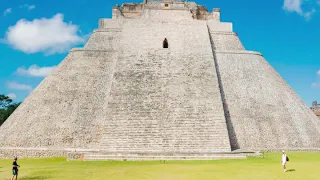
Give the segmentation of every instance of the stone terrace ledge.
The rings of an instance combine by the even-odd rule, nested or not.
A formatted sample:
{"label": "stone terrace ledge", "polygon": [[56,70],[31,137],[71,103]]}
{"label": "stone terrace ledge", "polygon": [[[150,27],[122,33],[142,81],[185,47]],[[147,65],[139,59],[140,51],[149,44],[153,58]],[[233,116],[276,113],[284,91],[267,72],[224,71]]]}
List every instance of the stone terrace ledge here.
{"label": "stone terrace ledge", "polygon": [[114,50],[110,49],[92,49],[78,48],[74,48],[69,52],[76,52],[80,51],[85,52],[110,52]]}
{"label": "stone terrace ledge", "polygon": [[284,149],[279,150],[281,149],[259,149],[259,151],[264,152],[281,152],[279,151],[284,150],[286,152],[320,152],[320,148],[293,148],[295,149],[291,148],[282,148]]}
{"label": "stone terrace ledge", "polygon": [[210,33],[213,34],[226,35],[233,35],[238,36],[238,34],[234,32],[220,31],[212,31],[211,29]]}
{"label": "stone terrace ledge", "polygon": [[0,149],[0,158],[9,159],[15,156],[19,157],[20,158],[44,158],[61,157],[65,157],[68,159],[83,159],[85,153],[95,153],[100,151],[96,149],[81,149],[67,148],[63,149],[47,148],[24,148],[14,147],[16,148],[10,147],[6,148],[2,147]]}
{"label": "stone terrace ledge", "polygon": [[215,53],[226,54],[250,54],[254,55],[263,56],[261,53],[253,51],[245,51],[247,50],[239,51],[231,51],[233,50],[229,51],[224,50],[222,51],[215,51]]}
{"label": "stone terrace ledge", "polygon": [[69,160],[105,160],[106,157],[113,160],[151,160],[157,160],[161,159],[166,160],[192,160],[199,159],[208,160],[232,158],[236,159],[245,158],[251,156],[255,156],[260,157],[261,153],[257,151],[250,151],[244,150],[244,151],[220,152],[162,152],[158,151],[152,152],[134,151],[130,152],[116,151],[112,151],[93,149],[88,149],[66,148],[61,149],[57,148],[20,148],[6,147],[8,148],[0,147],[0,158],[4,158],[6,159],[14,157],[12,156],[17,156],[20,158],[37,158],[60,157],[65,157]]}
{"label": "stone terrace ledge", "polygon": [[18,150],[35,151],[59,151],[63,152],[61,151],[70,152],[91,152],[100,151],[97,149],[86,149],[70,148],[61,148],[63,149],[57,148],[28,148],[12,147],[0,147],[0,151],[3,150]]}
{"label": "stone terrace ledge", "polygon": [[[247,50],[241,51],[230,51],[225,50],[221,51],[215,51],[215,53],[228,54],[249,54],[263,56],[261,53],[253,51],[245,51]],[[77,48],[73,48],[72,50],[71,48],[71,52],[82,51],[89,51],[93,52],[91,51],[102,52],[107,52],[111,51],[108,49],[108,50],[92,49]]]}
{"label": "stone terrace ledge", "polygon": [[122,28],[100,28],[95,30],[94,30],[92,34],[94,33],[101,32],[122,32]]}

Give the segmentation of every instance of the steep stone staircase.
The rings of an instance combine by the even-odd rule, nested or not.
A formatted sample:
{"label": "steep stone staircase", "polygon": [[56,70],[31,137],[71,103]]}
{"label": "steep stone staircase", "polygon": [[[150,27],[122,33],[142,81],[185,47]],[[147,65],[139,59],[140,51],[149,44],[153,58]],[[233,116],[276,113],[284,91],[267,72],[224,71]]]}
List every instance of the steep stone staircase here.
{"label": "steep stone staircase", "polygon": [[[139,123],[134,120],[126,123],[132,123],[129,127],[133,127],[122,131],[118,130],[112,130],[112,127],[105,127],[103,135],[100,144],[100,150],[107,152],[113,151],[128,152],[128,151],[143,152],[147,151],[153,153],[154,149],[163,152],[168,151],[168,149],[174,149],[173,147],[180,149],[185,149],[197,151],[209,151],[213,153],[227,153],[231,152],[228,136],[225,132],[226,124],[225,120],[223,116],[211,116],[214,126],[207,125],[207,127],[199,127],[195,124],[199,123],[192,119],[184,123],[194,124],[194,128],[189,126],[183,126],[180,124],[181,128],[175,128],[177,125],[169,120],[161,122],[166,125],[157,125],[149,129],[145,127],[148,125],[141,126],[141,129],[143,128],[147,130],[139,132],[140,130],[134,130],[135,126]],[[208,138],[206,131],[214,133],[214,138]],[[191,139],[197,134],[197,140]],[[197,145],[207,149],[198,148]],[[157,132],[156,134],[152,132]]]}
{"label": "steep stone staircase", "polygon": [[[115,70],[114,77],[114,81],[123,85],[112,86],[107,108],[105,115],[104,127],[99,149],[105,151],[101,153],[86,154],[86,158],[109,159],[136,159],[140,160],[161,159],[184,159],[188,157],[195,159],[217,159],[222,155],[216,154],[205,155],[206,152],[215,153],[224,152],[229,153],[231,150],[227,126],[220,96],[219,85],[214,70],[213,58],[210,58],[211,51],[204,50],[202,58],[185,54],[178,58],[168,50],[162,49],[156,50],[146,49],[137,56],[134,52],[129,55],[120,55],[117,61],[118,65]],[[190,155],[188,154],[174,153],[170,155],[162,153],[173,152],[199,152],[199,154]],[[142,153],[121,153],[119,154],[107,152],[144,152]],[[210,67],[203,68],[200,64],[210,64]],[[155,150],[163,154],[152,154]],[[136,63],[128,63],[128,57],[130,61]],[[192,64],[198,61],[202,63]],[[135,69],[134,73],[131,69]],[[206,78],[201,79],[202,76]]]}

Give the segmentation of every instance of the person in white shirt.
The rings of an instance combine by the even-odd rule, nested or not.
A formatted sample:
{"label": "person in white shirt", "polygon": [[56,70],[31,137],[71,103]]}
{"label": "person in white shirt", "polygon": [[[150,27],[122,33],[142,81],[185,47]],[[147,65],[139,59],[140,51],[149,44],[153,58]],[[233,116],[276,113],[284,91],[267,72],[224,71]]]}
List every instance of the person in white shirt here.
{"label": "person in white shirt", "polygon": [[283,166],[284,170],[284,172],[288,171],[286,169],[287,155],[286,156],[285,151],[282,151],[281,165]]}

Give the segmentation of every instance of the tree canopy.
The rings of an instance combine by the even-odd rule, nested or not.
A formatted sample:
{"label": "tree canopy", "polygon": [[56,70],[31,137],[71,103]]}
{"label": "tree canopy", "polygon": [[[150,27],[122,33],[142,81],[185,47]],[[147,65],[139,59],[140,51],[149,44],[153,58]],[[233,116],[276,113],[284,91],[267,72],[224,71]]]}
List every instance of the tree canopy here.
{"label": "tree canopy", "polygon": [[0,95],[0,125],[2,125],[5,121],[15,110],[21,103],[17,103],[13,102],[13,100],[9,97],[4,95]]}
{"label": "tree canopy", "polygon": [[8,108],[6,107],[10,106],[10,104],[14,101],[9,97],[4,95],[0,95],[0,108],[3,109]]}

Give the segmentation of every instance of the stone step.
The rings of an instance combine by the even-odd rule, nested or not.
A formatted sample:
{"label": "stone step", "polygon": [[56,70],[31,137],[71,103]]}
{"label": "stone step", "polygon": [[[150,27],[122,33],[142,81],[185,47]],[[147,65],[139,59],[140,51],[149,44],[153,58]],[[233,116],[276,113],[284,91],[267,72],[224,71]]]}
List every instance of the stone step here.
{"label": "stone step", "polygon": [[256,156],[258,157],[262,154],[253,152],[249,153],[242,152],[240,153],[227,153],[221,152],[223,153],[201,154],[183,154],[179,153],[175,154],[160,154],[153,153],[155,154],[149,153],[131,153],[133,154],[127,153],[122,153],[124,154],[116,153],[109,153],[98,152],[94,153],[84,153],[83,161],[111,161],[109,160],[117,161],[142,161],[163,160],[212,160],[233,159],[245,159],[249,156]]}
{"label": "stone step", "polygon": [[243,159],[247,158],[247,157],[243,155],[239,155],[221,156],[218,155],[214,156],[196,156],[192,157],[186,156],[169,156],[171,157],[165,156],[124,156],[106,155],[85,155],[84,158],[85,161],[101,161],[110,160],[121,161],[125,160],[132,161],[140,160],[138,161],[147,160],[145,161],[154,160],[210,160],[229,159]]}
{"label": "stone step", "polygon": [[231,159],[244,159],[247,157],[245,156],[221,156],[223,157],[218,156],[212,157],[214,156],[207,156],[191,157],[179,156],[165,157],[167,156],[161,157],[155,157],[151,156],[143,157],[130,157],[124,156],[126,157],[114,156],[85,156],[84,159],[86,161],[128,161],[143,161],[162,160],[212,160]]}
{"label": "stone step", "polygon": [[[212,51],[208,50],[210,57],[206,55],[199,59],[199,56],[193,56],[183,55],[183,59],[171,64],[171,61],[175,61],[175,57],[167,54],[164,49],[158,50],[148,50],[139,52],[139,57],[135,54],[130,55],[130,51],[125,57],[118,59],[115,74],[123,86],[115,86],[111,88],[108,101],[109,117],[105,123],[102,131],[102,135],[99,148],[111,151],[134,152],[151,152],[155,150],[160,151],[169,152],[173,150],[179,151],[180,150],[195,152],[207,152],[213,149],[220,151],[231,151],[230,143],[218,82],[214,72],[215,68],[213,62]],[[139,63],[139,68],[142,72],[132,72],[132,68],[137,68],[135,63],[127,63],[128,54],[135,61]],[[204,81],[196,78],[196,74],[206,75]],[[204,70],[200,62],[208,65]],[[203,25],[203,30],[207,31],[207,26]],[[206,33],[203,38],[209,38]],[[140,77],[140,73],[146,74]],[[176,69],[178,64],[181,68]],[[184,76],[188,74],[193,77]],[[189,81],[190,77],[194,82]],[[189,63],[193,64],[191,67]]]}

